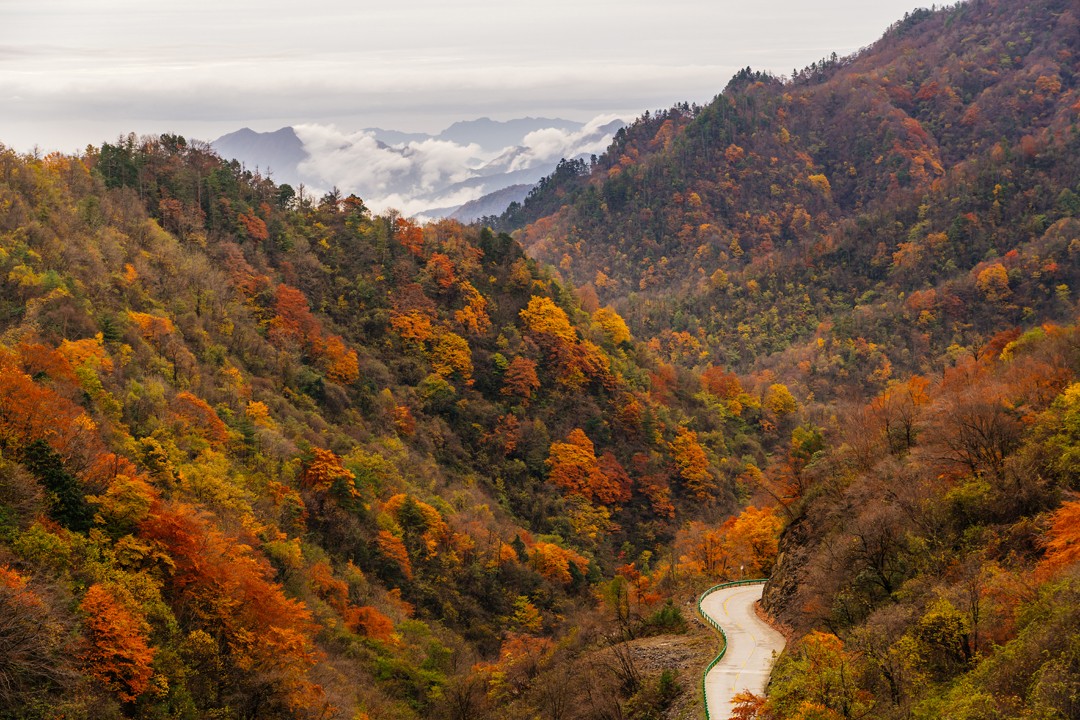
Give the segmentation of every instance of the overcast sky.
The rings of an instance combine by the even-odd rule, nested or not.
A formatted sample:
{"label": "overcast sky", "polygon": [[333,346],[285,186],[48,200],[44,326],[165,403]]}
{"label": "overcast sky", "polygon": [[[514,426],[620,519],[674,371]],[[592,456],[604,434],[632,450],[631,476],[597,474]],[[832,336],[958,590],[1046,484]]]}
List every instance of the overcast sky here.
{"label": "overcast sky", "polygon": [[304,122],[333,123],[344,131],[376,126],[411,131],[438,131],[453,121],[486,116],[501,119],[531,115],[585,120],[605,112],[631,117],[684,100],[706,103],[720,91],[737,68],[747,66],[786,74],[834,51],[845,55],[876,40],[888,25],[921,4],[915,0],[534,0],[399,0],[379,3],[355,0],[0,0],[0,142],[23,152],[33,147],[74,151],[130,131],[141,133],[174,132],[207,141],[244,126],[263,131]]}

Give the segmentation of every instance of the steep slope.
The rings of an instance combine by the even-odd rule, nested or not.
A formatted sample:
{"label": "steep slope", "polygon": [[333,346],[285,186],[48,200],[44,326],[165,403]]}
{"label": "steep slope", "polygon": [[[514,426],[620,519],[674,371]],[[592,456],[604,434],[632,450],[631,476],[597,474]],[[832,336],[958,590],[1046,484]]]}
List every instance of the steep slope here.
{"label": "steep slope", "polygon": [[[712,104],[645,115],[617,136],[610,150],[593,164],[565,163],[495,225],[516,232],[531,252],[615,306],[660,357],[677,366],[703,368],[702,381],[722,395],[726,366],[767,405],[792,407],[791,424],[778,431],[763,424],[766,465],[743,461],[739,477],[760,496],[771,498],[786,524],[764,601],[797,635],[774,670],[767,698],[744,695],[735,710],[743,718],[1015,718],[1076,716],[1080,654],[1076,639],[1078,446],[1077,409],[1080,396],[1076,290],[1080,281],[1080,91],[1077,87],[1080,23],[1074,3],[983,0],[909,15],[854,58],[828,58],[784,80],[744,70]],[[794,396],[766,395],[778,378]]]}
{"label": "steep slope", "polygon": [[529,223],[518,235],[529,251],[615,304],[642,336],[653,337],[670,359],[688,363],[701,351],[716,361],[746,369],[766,355],[791,350],[785,365],[806,367],[800,378],[816,394],[834,384],[850,343],[879,349],[859,352],[845,371],[862,379],[888,378],[887,367],[924,371],[949,345],[978,346],[1003,322],[1069,317],[1079,276],[1069,249],[1071,237],[1058,222],[1077,213],[1077,66],[1080,44],[1075,6],[1058,0],[1025,3],[985,0],[910,15],[859,55],[817,63],[786,81],[743,70],[713,103],[647,115],[620,133],[607,153],[591,166],[554,176],[502,219],[504,229]]}
{"label": "steep slope", "polygon": [[683,592],[675,558],[666,548],[685,522],[716,524],[739,509],[741,493],[723,452],[705,451],[706,438],[741,436],[752,444],[760,407],[733,416],[697,396],[693,379],[667,375],[612,310],[587,306],[540,268],[508,237],[447,221],[423,227],[401,218],[373,216],[356,196],[304,199],[182,137],[130,138],[80,157],[28,157],[0,148],[0,548],[0,717],[415,718],[483,714],[500,707],[533,716],[556,688],[566,696],[565,672],[581,679],[572,692],[598,712],[659,711],[679,685],[626,667],[622,676],[601,669],[597,646],[617,653],[636,634],[685,627],[671,595]]}
{"label": "steep slope", "polygon": [[792,519],[781,541],[779,562],[765,595],[766,605],[802,636],[776,666],[767,701],[747,700],[761,718],[800,717],[800,707],[821,706],[825,717],[868,715],[885,718],[994,717],[1069,717],[1075,714],[1080,650],[1076,642],[1076,595],[1080,580],[1080,556],[1076,551],[1080,485],[1073,460],[1080,446],[1076,425],[1080,403],[1078,328],[1047,325],[1024,334],[1002,333],[979,357],[963,356],[939,378],[913,377],[866,403],[841,406],[826,449],[798,474],[773,475],[772,482],[790,498],[786,513]]}

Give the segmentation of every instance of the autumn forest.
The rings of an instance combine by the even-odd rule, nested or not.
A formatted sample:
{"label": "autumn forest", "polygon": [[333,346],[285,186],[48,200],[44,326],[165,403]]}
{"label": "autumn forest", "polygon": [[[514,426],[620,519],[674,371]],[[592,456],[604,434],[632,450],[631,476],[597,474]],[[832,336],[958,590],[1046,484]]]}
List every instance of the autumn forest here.
{"label": "autumn forest", "polygon": [[1080,11],[1068,0],[975,0],[906,15],[869,48],[779,77],[745,68],[710,103],[646,112],[591,161],[567,160],[504,214],[469,225],[374,213],[354,194],[310,194],[218,156],[206,143],[172,134],[121,137],[75,154],[21,154],[0,145],[0,718],[439,719],[653,720],[702,717],[701,674],[718,641],[695,613],[697,594],[722,580],[768,578],[762,605],[788,639],[765,695],[743,694],[733,714],[741,720],[992,719],[1055,720],[1080,716]]}

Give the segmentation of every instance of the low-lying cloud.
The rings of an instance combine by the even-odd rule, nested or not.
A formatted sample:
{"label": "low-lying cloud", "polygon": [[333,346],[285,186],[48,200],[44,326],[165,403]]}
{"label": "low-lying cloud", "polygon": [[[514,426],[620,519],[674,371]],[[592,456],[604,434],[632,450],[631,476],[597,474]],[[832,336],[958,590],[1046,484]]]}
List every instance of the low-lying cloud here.
{"label": "low-lying cloud", "polygon": [[602,131],[603,127],[618,119],[616,115],[601,115],[590,121],[579,130],[569,131],[557,128],[545,128],[528,133],[523,139],[522,144],[527,150],[515,158],[509,169],[515,170],[565,158],[602,153],[611,142],[612,133]]}
{"label": "low-lying cloud", "polygon": [[612,137],[611,123],[620,119],[613,115],[601,115],[576,129],[551,127],[534,130],[524,135],[518,144],[492,151],[475,142],[464,144],[435,137],[394,144],[380,143],[374,131],[345,132],[332,125],[309,123],[293,126],[308,156],[297,169],[321,191],[335,186],[345,194],[355,193],[377,212],[392,208],[411,215],[438,208],[451,208],[515,183],[534,182],[544,175],[561,159],[601,153],[610,144]]}
{"label": "low-lying cloud", "polygon": [[441,185],[467,179],[470,164],[476,162],[481,150],[478,145],[461,145],[451,142],[432,139],[395,146],[388,146],[379,142],[370,131],[349,133],[340,131],[336,127],[313,124],[304,124],[293,127],[310,157],[299,168],[303,173],[351,191],[362,190],[369,195],[379,196],[407,184],[416,193],[431,192]]}

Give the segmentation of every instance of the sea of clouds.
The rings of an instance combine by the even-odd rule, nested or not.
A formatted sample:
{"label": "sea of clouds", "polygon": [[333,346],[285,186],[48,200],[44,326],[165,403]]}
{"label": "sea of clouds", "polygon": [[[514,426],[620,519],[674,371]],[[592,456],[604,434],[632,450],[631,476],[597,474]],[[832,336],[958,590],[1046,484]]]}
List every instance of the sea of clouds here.
{"label": "sea of clouds", "polygon": [[476,142],[465,144],[433,137],[392,144],[381,143],[372,130],[348,132],[334,126],[311,123],[297,125],[293,128],[309,157],[299,165],[299,171],[318,188],[338,187],[344,194],[356,193],[376,213],[394,209],[408,215],[422,214],[428,209],[455,207],[511,184],[536,181],[548,173],[559,160],[602,153],[612,141],[612,131],[604,128],[619,117],[601,114],[577,129],[543,128],[526,133],[518,144],[498,149],[486,149]]}

